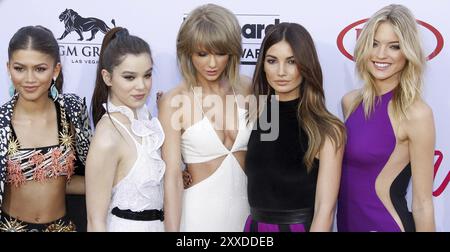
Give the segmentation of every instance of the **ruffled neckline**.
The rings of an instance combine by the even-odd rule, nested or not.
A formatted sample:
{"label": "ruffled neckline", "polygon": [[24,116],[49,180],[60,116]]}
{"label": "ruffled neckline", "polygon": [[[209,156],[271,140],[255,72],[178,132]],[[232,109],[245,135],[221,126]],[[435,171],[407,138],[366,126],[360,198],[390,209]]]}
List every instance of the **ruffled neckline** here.
{"label": "ruffled neckline", "polygon": [[120,113],[124,115],[128,118],[131,123],[131,130],[134,135],[139,137],[143,137],[148,136],[155,132],[152,130],[154,122],[156,118],[150,118],[150,113],[148,108],[145,104],[141,107],[136,110],[137,120],[135,117],[133,111],[129,107],[125,106],[116,106],[108,99],[108,103],[103,103],[103,107],[110,113],[114,113],[115,112]]}
{"label": "ruffled neckline", "polygon": [[[137,186],[137,189],[143,196],[148,197],[148,186],[157,186],[161,183],[165,170],[165,162],[161,159],[160,148],[165,139],[165,135],[161,125],[157,117],[150,118],[150,113],[147,106],[145,104],[136,110],[136,119],[132,110],[126,106],[115,106],[109,99],[108,102],[103,104],[104,108],[110,113],[118,112],[124,115],[131,121],[131,133],[138,137],[142,137],[142,143],[138,147],[138,160],[142,159],[138,165],[151,165],[150,169],[147,168],[145,173],[138,175],[146,177],[142,184]],[[134,167],[124,179],[115,186],[115,191],[124,180],[129,178],[134,171],[132,170],[138,167]]]}

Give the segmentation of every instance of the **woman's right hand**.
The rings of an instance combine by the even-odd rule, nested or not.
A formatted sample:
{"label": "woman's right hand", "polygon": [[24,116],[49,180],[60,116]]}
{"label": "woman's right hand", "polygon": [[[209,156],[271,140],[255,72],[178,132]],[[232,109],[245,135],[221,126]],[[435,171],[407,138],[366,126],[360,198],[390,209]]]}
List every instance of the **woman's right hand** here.
{"label": "woman's right hand", "polygon": [[183,183],[184,189],[186,189],[190,187],[192,183],[192,177],[191,175],[187,170],[186,168],[184,171],[183,169],[182,175],[183,179]]}
{"label": "woman's right hand", "polygon": [[160,100],[160,99],[164,93],[163,91],[158,91],[156,94],[156,100],[157,106],[158,104]]}

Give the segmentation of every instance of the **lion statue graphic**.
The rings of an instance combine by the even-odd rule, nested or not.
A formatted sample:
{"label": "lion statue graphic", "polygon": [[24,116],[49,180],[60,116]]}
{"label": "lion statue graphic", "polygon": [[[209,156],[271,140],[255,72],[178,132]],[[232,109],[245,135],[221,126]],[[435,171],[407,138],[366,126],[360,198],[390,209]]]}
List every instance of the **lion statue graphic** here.
{"label": "lion statue graphic", "polygon": [[[97,32],[100,31],[105,34],[112,28],[109,28],[105,22],[97,18],[90,17],[86,18],[81,17],[78,13],[71,9],[67,9],[62,12],[59,16],[60,21],[65,23],[65,31],[58,40],[63,40],[70,32],[75,31],[79,36],[78,41],[83,41],[84,37],[81,33],[91,31],[91,37],[86,40],[90,41],[94,39]],[[111,23],[115,26],[115,20],[112,18]]]}

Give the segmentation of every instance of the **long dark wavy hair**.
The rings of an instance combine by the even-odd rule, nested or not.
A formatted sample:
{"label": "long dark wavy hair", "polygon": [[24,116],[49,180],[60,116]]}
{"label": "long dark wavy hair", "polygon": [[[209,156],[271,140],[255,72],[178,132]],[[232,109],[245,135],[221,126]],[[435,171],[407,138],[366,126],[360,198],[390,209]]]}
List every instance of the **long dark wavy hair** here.
{"label": "long dark wavy hair", "polygon": [[[303,80],[300,86],[300,100],[297,115],[299,123],[299,130],[302,129],[306,132],[309,142],[308,149],[304,158],[304,162],[309,171],[312,168],[315,157],[323,145],[327,137],[331,139],[336,149],[344,145],[346,138],[345,128],[342,122],[328,111],[325,105],[322,71],[312,37],[304,27],[295,23],[281,23],[271,28],[266,35],[261,45],[260,52],[253,77],[253,91],[256,96],[263,95],[274,95],[275,91],[268,83],[264,69],[264,64],[266,53],[271,46],[281,41],[285,41],[291,46],[298,69]],[[258,110],[256,114],[259,115],[260,106]]]}
{"label": "long dark wavy hair", "polygon": [[94,126],[95,127],[101,118],[107,111],[104,109],[102,104],[107,102],[110,91],[110,87],[104,82],[101,72],[104,69],[110,73],[111,73],[115,67],[121,64],[127,54],[138,55],[144,53],[148,54],[153,62],[151,51],[147,42],[136,36],[130,35],[127,29],[121,27],[117,27],[110,30],[105,36],[103,40],[97,68],[96,81],[91,103],[91,110]]}
{"label": "long dark wavy hair", "polygon": [[[26,26],[21,28],[14,34],[9,43],[8,50],[8,57],[10,61],[13,54],[18,50],[25,50],[29,49],[34,50],[47,55],[51,56],[55,62],[54,66],[61,62],[58,43],[55,38],[53,34],[50,30],[42,26],[39,25],[35,26]],[[63,82],[63,74],[62,68],[55,82],[56,87],[60,93],[62,92]]]}

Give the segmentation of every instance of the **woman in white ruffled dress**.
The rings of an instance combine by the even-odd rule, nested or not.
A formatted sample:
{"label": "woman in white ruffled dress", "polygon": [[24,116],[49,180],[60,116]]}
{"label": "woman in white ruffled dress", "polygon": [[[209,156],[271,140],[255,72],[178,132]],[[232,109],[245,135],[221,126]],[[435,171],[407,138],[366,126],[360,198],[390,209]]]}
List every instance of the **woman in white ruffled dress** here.
{"label": "woman in white ruffled dress", "polygon": [[99,60],[97,74],[97,80],[91,104],[94,123],[96,129],[88,155],[86,167],[86,196],[88,220],[88,231],[164,231],[163,198],[162,180],[165,169],[165,164],[161,157],[160,148],[164,140],[164,134],[160,123],[156,117],[151,118],[149,111],[145,105],[152,83],[152,69],[153,63],[149,46],[145,41],[135,36],[129,35],[126,29],[118,27],[111,30],[105,35]]}

